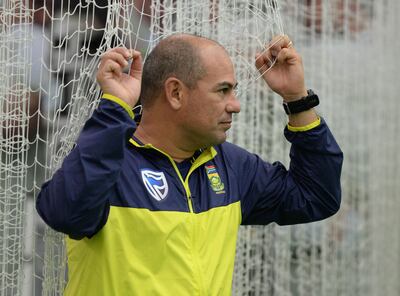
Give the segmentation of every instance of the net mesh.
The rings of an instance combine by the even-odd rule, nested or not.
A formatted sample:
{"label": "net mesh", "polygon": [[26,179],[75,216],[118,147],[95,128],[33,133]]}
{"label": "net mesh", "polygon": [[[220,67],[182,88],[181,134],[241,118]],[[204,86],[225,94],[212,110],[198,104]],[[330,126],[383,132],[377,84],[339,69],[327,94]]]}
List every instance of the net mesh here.
{"label": "net mesh", "polygon": [[274,35],[285,33],[289,35],[304,59],[307,86],[313,88],[320,96],[322,103],[318,110],[332,129],[345,154],[345,160],[342,177],[343,197],[342,207],[337,215],[323,222],[287,227],[241,227],[238,241],[233,288],[233,295],[400,295],[400,232],[396,226],[400,223],[398,195],[399,158],[396,152],[399,140],[396,96],[400,90],[395,78],[400,65],[396,54],[399,44],[399,22],[400,3],[395,0],[376,1],[370,0],[209,0],[205,1],[141,0],[65,0],[61,1],[37,0],[1,0],[0,5],[0,220],[0,295],[61,295],[67,279],[66,256],[62,236],[45,226],[35,212],[34,201],[42,183],[50,178],[72,147],[85,121],[97,106],[100,91],[94,79],[99,57],[110,47],[123,46],[140,50],[144,56],[164,37],[177,32],[188,32],[215,39],[225,46],[233,59],[239,84],[238,95],[243,108],[229,134],[230,140],[271,161],[279,160],[287,164],[289,145],[281,134],[286,120],[279,98],[267,88],[254,67],[254,57]]}

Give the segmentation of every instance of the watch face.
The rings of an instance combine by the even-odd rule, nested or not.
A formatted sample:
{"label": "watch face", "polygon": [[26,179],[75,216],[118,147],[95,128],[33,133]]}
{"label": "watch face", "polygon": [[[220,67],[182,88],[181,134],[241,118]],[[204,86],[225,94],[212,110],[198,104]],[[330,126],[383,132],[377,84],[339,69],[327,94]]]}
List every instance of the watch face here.
{"label": "watch face", "polygon": [[317,95],[313,93],[312,95],[306,97],[306,100],[308,104],[307,104],[309,108],[311,108],[317,106],[319,103],[319,99]]}

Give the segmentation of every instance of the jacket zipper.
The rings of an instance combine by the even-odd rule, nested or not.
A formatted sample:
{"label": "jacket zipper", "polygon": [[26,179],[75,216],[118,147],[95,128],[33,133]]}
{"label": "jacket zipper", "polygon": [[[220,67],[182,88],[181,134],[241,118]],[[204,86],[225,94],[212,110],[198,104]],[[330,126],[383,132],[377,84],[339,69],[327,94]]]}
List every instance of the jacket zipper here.
{"label": "jacket zipper", "polygon": [[[131,139],[130,141],[136,146],[153,149],[161,153],[166,156],[169,160],[175,171],[182,185],[183,185],[187,200],[189,211],[189,213],[194,214],[193,203],[191,196],[191,193],[189,185],[189,178],[192,172],[199,167],[211,159],[215,156],[205,158],[191,166],[185,180],[183,180],[182,176],[175,162],[169,155],[162,151],[149,144],[142,146],[139,145]],[[195,253],[193,257],[196,267],[199,280],[200,295],[206,295],[206,290],[204,286],[205,281],[201,272],[201,267],[197,250],[196,249],[196,241],[195,243],[197,227],[196,226],[196,222],[193,215],[191,215],[192,227],[193,227],[192,244],[194,248]]]}

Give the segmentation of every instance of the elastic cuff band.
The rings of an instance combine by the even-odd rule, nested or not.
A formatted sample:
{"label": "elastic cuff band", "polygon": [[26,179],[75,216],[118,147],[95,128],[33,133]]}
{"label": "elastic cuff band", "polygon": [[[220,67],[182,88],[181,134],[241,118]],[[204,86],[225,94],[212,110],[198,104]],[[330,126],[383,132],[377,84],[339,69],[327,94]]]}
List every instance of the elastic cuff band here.
{"label": "elastic cuff band", "polygon": [[128,113],[129,115],[132,119],[134,118],[134,114],[132,110],[131,106],[129,106],[126,102],[119,98],[110,94],[104,93],[102,97],[104,99],[106,99],[114,102],[118,104],[124,108]]}
{"label": "elastic cuff band", "polygon": [[305,126],[301,126],[297,127],[292,126],[289,124],[287,124],[287,127],[289,131],[296,132],[302,132],[310,130],[320,125],[321,121],[321,120],[319,117],[318,119],[309,124]]}

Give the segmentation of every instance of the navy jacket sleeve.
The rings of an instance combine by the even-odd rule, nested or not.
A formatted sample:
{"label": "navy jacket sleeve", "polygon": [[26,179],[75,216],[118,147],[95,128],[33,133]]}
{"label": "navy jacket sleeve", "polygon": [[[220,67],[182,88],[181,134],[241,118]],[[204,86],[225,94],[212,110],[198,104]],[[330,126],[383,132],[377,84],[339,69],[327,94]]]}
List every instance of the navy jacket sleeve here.
{"label": "navy jacket sleeve", "polygon": [[119,176],[124,156],[124,152],[128,140],[134,132],[135,124],[133,120],[125,110],[117,103],[102,99],[97,109],[86,123],[77,141],[77,145],[65,159],[60,169],[56,171],[52,179],[43,185],[36,202],[37,211],[44,221],[53,229],[68,234],[71,238],[80,239],[86,236],[91,237],[103,227],[108,217],[109,209],[109,198],[116,190],[116,182]]}
{"label": "navy jacket sleeve", "polygon": [[290,154],[290,166],[288,171],[279,161],[271,164],[264,161],[254,154],[242,153],[233,162],[240,177],[240,190],[242,210],[242,225],[263,225],[273,222],[283,225],[302,223],[320,220],[329,217],[338,211],[340,205],[341,195],[340,179],[343,155],[339,147],[325,122],[322,119],[320,125],[306,132],[292,132],[285,128],[285,135],[288,141],[292,143]]}

